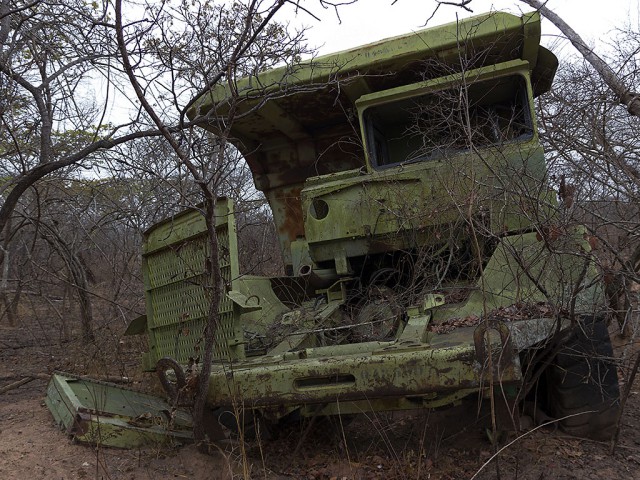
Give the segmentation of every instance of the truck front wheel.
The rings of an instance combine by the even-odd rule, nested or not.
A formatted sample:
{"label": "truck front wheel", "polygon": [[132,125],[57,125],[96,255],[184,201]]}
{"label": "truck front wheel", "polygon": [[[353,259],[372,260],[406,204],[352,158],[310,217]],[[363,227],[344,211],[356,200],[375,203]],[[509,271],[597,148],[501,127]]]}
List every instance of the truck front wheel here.
{"label": "truck front wheel", "polygon": [[620,407],[620,398],[617,371],[610,339],[606,323],[601,318],[588,316],[581,319],[550,366],[548,380],[550,407],[551,413],[558,419],[561,429],[571,435],[599,440],[610,440],[615,430]]}

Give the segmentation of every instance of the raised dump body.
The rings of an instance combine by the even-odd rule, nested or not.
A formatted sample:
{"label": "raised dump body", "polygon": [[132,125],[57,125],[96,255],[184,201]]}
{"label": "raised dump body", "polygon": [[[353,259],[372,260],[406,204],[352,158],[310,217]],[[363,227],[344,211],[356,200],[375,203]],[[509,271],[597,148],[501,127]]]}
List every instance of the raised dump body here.
{"label": "raised dump body", "polygon": [[[223,410],[250,409],[273,422],[283,417],[442,406],[473,393],[487,394],[491,385],[500,385],[502,399],[521,400],[525,392],[520,386],[533,372],[523,370],[523,360],[530,368],[546,340],[560,338],[568,325],[600,314],[602,290],[588,253],[591,247],[579,229],[557,228],[557,201],[548,186],[543,151],[538,137],[533,100],[550,88],[558,60],[540,45],[540,20],[537,14],[513,15],[496,12],[394,38],[238,80],[232,92],[227,85],[217,86],[197,101],[189,116],[209,116],[208,128],[220,135],[219,119],[231,124],[229,139],[248,160],[257,188],[265,193],[273,212],[288,276],[271,278],[233,274],[235,251],[231,202],[222,201],[218,215],[226,291],[210,383],[209,404]],[[207,302],[205,264],[204,223],[196,210],[151,228],[145,239],[145,277],[147,292],[147,324],[151,348],[145,363],[152,369],[162,357],[171,357],[183,366],[199,357]],[[606,377],[605,399],[590,401],[588,408],[610,412],[592,417],[608,420],[618,392],[615,375]],[[588,434],[595,430],[589,422],[572,432]]]}

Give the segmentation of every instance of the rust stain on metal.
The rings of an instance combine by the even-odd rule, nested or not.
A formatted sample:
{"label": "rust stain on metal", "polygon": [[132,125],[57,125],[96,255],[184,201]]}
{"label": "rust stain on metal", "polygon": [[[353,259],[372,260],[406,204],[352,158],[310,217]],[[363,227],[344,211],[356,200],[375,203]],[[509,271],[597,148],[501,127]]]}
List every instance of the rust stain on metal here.
{"label": "rust stain on metal", "polygon": [[304,231],[303,216],[300,198],[301,187],[294,187],[289,189],[284,189],[277,192],[275,198],[278,205],[284,212],[284,220],[278,227],[279,233],[286,236],[291,242],[298,237],[304,235]]}

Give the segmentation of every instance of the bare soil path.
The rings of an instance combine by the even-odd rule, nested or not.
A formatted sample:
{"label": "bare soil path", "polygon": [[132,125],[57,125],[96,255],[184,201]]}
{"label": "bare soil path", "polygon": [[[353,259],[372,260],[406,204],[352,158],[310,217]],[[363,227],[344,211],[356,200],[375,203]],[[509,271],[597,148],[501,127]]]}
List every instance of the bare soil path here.
{"label": "bare soil path", "polygon": [[[284,428],[275,439],[241,443],[233,440],[209,457],[201,454],[192,446],[138,450],[99,449],[75,443],[58,429],[43,402],[46,388],[46,375],[57,369],[83,374],[110,373],[116,375],[126,373],[142,385],[145,379],[135,371],[137,347],[118,340],[118,357],[110,366],[102,354],[84,345],[70,343],[61,345],[17,327],[0,326],[0,388],[30,375],[38,378],[21,386],[0,394],[0,479],[147,479],[158,480],[182,478],[207,479],[255,478],[260,479],[470,479],[476,474],[478,479],[640,479],[640,379],[637,379],[625,411],[619,445],[614,455],[609,455],[609,444],[569,437],[549,428],[540,429],[521,438],[499,455],[497,465],[493,462],[477,473],[492,454],[492,447],[484,433],[487,418],[477,418],[475,406],[467,404],[438,412],[411,412],[357,417],[350,425],[319,424],[313,427],[299,447],[303,426],[298,425]],[[504,444],[513,438],[503,439]]]}

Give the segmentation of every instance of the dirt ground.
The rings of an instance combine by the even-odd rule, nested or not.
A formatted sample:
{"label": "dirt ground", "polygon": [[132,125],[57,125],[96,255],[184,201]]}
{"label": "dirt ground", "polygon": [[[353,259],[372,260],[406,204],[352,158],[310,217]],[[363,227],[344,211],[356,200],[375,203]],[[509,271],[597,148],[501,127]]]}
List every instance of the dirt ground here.
{"label": "dirt ground", "polygon": [[[102,349],[80,343],[59,343],[38,329],[0,325],[0,388],[28,376],[35,376],[34,380],[0,395],[0,479],[149,479],[158,480],[182,478],[232,479],[239,478],[274,479],[471,479],[628,479],[640,477],[640,378],[632,389],[624,414],[619,443],[614,454],[609,454],[609,444],[570,437],[548,427],[529,432],[516,440],[513,436],[502,439],[500,445],[504,447],[495,460],[482,467],[492,456],[493,448],[484,432],[489,419],[477,415],[473,403],[437,412],[421,411],[356,417],[348,426],[317,423],[310,428],[298,425],[286,428],[274,439],[242,443],[231,439],[210,457],[198,453],[192,445],[130,450],[99,448],[74,443],[67,435],[58,429],[43,402],[48,376],[54,369],[90,375],[126,375],[135,379],[133,386],[142,386],[145,381],[137,371],[136,358],[143,347],[110,331],[103,332]],[[625,347],[623,340],[613,336],[619,352]]]}

